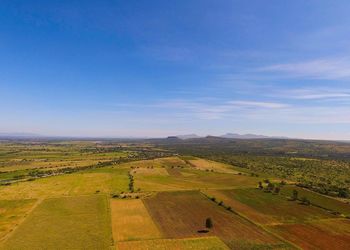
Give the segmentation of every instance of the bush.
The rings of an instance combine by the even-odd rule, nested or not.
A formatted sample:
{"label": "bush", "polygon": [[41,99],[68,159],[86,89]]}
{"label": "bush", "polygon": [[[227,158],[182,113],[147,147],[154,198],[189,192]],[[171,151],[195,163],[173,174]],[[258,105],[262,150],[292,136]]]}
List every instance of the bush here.
{"label": "bush", "polygon": [[304,205],[310,205],[310,201],[305,197],[302,197],[301,199],[301,203]]}
{"label": "bush", "polygon": [[292,194],[292,198],[291,196],[292,200],[297,200],[298,198],[298,191],[297,190],[293,190]]}
{"label": "bush", "polygon": [[213,223],[211,219],[212,218],[207,218],[205,222],[205,224],[206,228],[211,229],[213,227]]}

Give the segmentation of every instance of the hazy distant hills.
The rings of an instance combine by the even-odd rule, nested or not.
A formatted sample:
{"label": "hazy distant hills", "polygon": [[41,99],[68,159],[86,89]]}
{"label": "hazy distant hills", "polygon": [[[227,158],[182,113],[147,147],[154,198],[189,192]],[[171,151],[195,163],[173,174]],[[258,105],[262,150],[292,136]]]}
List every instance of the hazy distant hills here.
{"label": "hazy distant hills", "polygon": [[30,138],[37,137],[41,137],[41,135],[32,133],[22,133],[18,132],[20,133],[0,133],[0,137],[25,137]]}
{"label": "hazy distant hills", "polygon": [[201,137],[195,134],[188,134],[186,135],[177,135],[176,137],[183,140],[188,139],[190,139],[201,138]]}
{"label": "hazy distant hills", "polygon": [[[262,135],[250,134],[246,134],[230,133],[226,133],[226,134],[218,136],[205,136],[207,137],[206,138],[211,137],[223,138],[230,139],[286,139],[289,137],[274,137]],[[202,137],[195,134],[189,134],[185,135],[181,135],[175,136],[179,139],[185,140],[188,139],[205,138],[205,137]]]}
{"label": "hazy distant hills", "polygon": [[271,137],[263,135],[249,134],[243,134],[243,135],[235,133],[226,133],[226,134],[219,136],[223,138],[238,139],[260,139],[271,138]]}

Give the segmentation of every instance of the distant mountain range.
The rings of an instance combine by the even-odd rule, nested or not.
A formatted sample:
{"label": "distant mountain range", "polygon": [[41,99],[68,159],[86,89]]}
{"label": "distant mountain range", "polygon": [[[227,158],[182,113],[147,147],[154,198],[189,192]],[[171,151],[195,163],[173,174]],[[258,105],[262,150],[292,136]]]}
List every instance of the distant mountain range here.
{"label": "distant mountain range", "polygon": [[34,137],[42,137],[41,135],[32,133],[22,133],[18,132],[20,133],[0,133],[0,137],[28,137],[26,138],[31,137],[31,138]]}
{"label": "distant mountain range", "polygon": [[[250,134],[246,134],[230,133],[226,133],[226,134],[219,136],[206,136],[209,137],[215,137],[231,139],[288,139],[288,137],[274,137],[262,135]],[[181,140],[200,138],[205,138],[194,134],[188,134],[186,135],[181,135],[175,136],[179,139],[183,139]]]}
{"label": "distant mountain range", "polygon": [[175,136],[179,139],[183,139],[181,140],[190,139],[201,138],[201,137],[195,134],[188,134],[184,135],[181,135]]}

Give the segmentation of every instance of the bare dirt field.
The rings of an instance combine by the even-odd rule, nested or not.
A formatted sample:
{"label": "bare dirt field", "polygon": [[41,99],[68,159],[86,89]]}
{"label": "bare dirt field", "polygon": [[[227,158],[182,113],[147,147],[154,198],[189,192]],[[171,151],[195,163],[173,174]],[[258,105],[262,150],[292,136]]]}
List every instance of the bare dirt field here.
{"label": "bare dirt field", "polygon": [[309,224],[296,224],[273,226],[272,230],[284,238],[290,241],[299,246],[303,249],[337,249],[341,250],[346,249],[350,249],[350,236],[349,232],[343,231],[341,234],[339,231],[341,227],[349,228],[349,223],[347,220],[346,222],[337,220],[333,220],[331,223],[329,220],[325,226],[322,222],[318,222]]}

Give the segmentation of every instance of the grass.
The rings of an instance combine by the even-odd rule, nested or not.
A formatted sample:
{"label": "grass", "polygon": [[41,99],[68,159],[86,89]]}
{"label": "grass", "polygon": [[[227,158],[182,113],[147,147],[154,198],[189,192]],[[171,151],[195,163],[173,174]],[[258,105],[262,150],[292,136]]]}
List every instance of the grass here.
{"label": "grass", "polygon": [[222,191],[229,197],[231,197],[255,210],[263,216],[268,216],[278,222],[283,223],[293,223],[302,222],[310,220],[315,220],[327,218],[333,218],[334,216],[327,212],[322,209],[315,207],[302,205],[295,201],[289,201],[285,196],[281,195],[274,195],[271,193],[267,193],[261,190],[255,189],[235,189],[233,190]]}
{"label": "grass", "polygon": [[[228,249],[284,249],[290,247],[280,239],[283,238],[303,248],[326,249],[334,248],[349,249],[350,221],[343,218],[350,215],[350,205],[295,186],[283,186],[278,196],[255,189],[258,183],[264,178],[277,181],[276,176],[304,183],[306,180],[314,189],[320,182],[326,188],[330,187],[329,194],[336,195],[337,187],[349,187],[348,176],[349,164],[344,161],[305,158],[297,155],[292,158],[272,156],[256,156],[248,154],[234,154],[230,151],[222,151],[218,142],[212,149],[206,145],[195,145],[208,153],[196,155],[212,159],[208,160],[190,156],[176,156],[115,164],[124,158],[128,160],[150,158],[171,155],[173,151],[165,151],[148,144],[130,143],[79,141],[25,142],[0,142],[0,191],[0,227],[1,249],[108,249],[115,247],[119,249]],[[59,168],[87,166],[107,161],[112,165],[100,168],[91,168],[70,174],[41,178],[31,181],[23,181],[34,175],[33,169],[42,171]],[[109,199],[110,195],[128,191],[130,181],[128,177],[129,171],[133,175],[136,194],[144,199]],[[299,198],[306,196],[313,206],[300,205],[298,201],[287,201],[294,188],[299,191]],[[205,221],[209,216],[215,226],[207,233],[199,232],[205,228]],[[197,190],[211,197],[217,197],[215,204]],[[10,181],[17,182],[7,186],[3,185]],[[217,205],[218,201],[223,201],[224,206]],[[215,162],[210,160],[222,161],[228,164]],[[184,149],[191,149],[191,145],[187,145]],[[233,211],[225,210],[228,205]],[[340,213],[345,216],[339,216],[332,212]]]}
{"label": "grass", "polygon": [[297,190],[298,192],[298,196],[301,197],[307,197],[310,201],[311,203],[324,208],[344,214],[350,216],[350,205],[336,199],[324,196],[314,192],[299,187],[291,186],[285,186],[281,191],[282,194],[287,196],[291,196],[293,190]]}
{"label": "grass", "polygon": [[[216,236],[220,238],[226,243],[235,240],[245,240],[252,243],[259,244],[276,244],[281,243],[278,239],[251,223],[217,205],[210,201],[204,196],[198,192],[193,191],[189,192],[167,192],[159,193],[152,197],[144,200],[146,206],[153,219],[166,237],[173,238],[200,237],[207,236]],[[208,233],[201,233],[200,231],[205,229],[205,221],[208,217],[212,218],[214,226]]]}
{"label": "grass", "polygon": [[234,211],[244,216],[255,223],[262,224],[273,224],[280,223],[277,219],[273,218],[273,216],[272,215],[264,214],[250,206],[247,205],[233,198],[233,195],[232,195],[228,192],[221,190],[204,190],[206,191],[202,191],[205,195],[211,198],[215,198],[217,203],[218,202],[222,201],[226,206],[230,206]]}
{"label": "grass", "polygon": [[141,167],[143,168],[133,169],[132,172],[134,174],[153,176],[165,176],[169,175],[168,171],[166,171],[170,169],[162,168],[149,168]]}
{"label": "grass", "polygon": [[164,191],[187,190],[195,189],[216,188],[228,188],[247,187],[251,187],[255,186],[259,179],[255,177],[243,176],[245,175],[228,174],[213,172],[208,172],[200,170],[192,169],[176,169],[178,174],[166,175],[147,175],[140,173],[135,173],[135,184],[136,188],[140,188],[144,191]]}
{"label": "grass", "polygon": [[117,246],[119,250],[161,250],[165,249],[170,250],[183,250],[192,249],[215,250],[224,250],[229,249],[219,238],[215,237],[203,237],[199,238],[175,239],[162,239],[152,240],[138,241],[120,242]]}
{"label": "grass", "polygon": [[241,171],[236,171],[233,166],[226,164],[208,160],[198,158],[196,159],[188,160],[192,166],[193,166],[201,170],[212,170],[216,172],[225,173],[232,173],[236,174],[240,172]]}
{"label": "grass", "polygon": [[138,168],[147,168],[154,167],[152,168],[172,167],[189,167],[183,160],[178,157],[166,157],[162,158],[159,158],[151,160],[146,160],[136,161],[128,163],[122,164],[122,166]]}
{"label": "grass", "polygon": [[31,169],[52,169],[66,167],[74,167],[87,166],[101,162],[122,157],[128,157],[128,151],[105,152],[101,152],[96,148],[96,144],[92,142],[64,142],[60,143],[44,143],[40,144],[30,143],[0,143],[0,172]]}
{"label": "grass", "polygon": [[111,200],[112,227],[113,231],[113,237],[115,241],[122,241],[137,240],[150,239],[161,238],[161,234],[149,215],[147,210],[144,206],[143,201],[138,199],[136,200]]}
{"label": "grass", "polygon": [[85,196],[74,197],[56,198],[44,200],[28,217],[0,247],[0,249],[109,249],[112,243],[112,240],[108,207],[108,202],[105,196],[99,195]]}
{"label": "grass", "polygon": [[75,195],[92,194],[97,191],[108,194],[115,192],[120,192],[128,190],[128,178],[127,174],[128,170],[122,169],[107,168],[105,169],[98,169],[90,171],[81,172],[38,179],[34,181],[15,183],[9,186],[0,186],[0,196],[4,199],[26,199],[35,198],[56,197],[70,195]]}
{"label": "grass", "polygon": [[13,230],[16,225],[25,217],[27,212],[32,208],[36,200],[32,199],[26,200],[22,199],[24,200],[0,200],[0,239],[1,239],[6,235]]}

